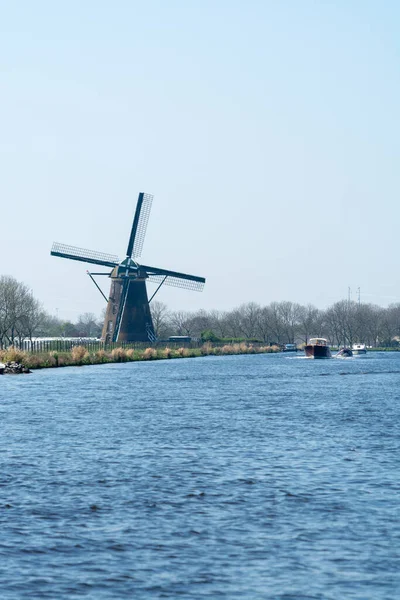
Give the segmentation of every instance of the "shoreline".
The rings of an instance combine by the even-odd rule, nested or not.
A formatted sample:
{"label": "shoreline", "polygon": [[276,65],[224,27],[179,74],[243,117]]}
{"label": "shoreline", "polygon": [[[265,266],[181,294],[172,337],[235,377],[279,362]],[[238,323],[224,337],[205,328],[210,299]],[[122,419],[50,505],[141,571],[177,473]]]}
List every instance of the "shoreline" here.
{"label": "shoreline", "polygon": [[27,352],[11,347],[7,350],[0,351],[0,363],[14,362],[31,371],[37,369],[117,363],[186,358],[195,358],[205,356],[222,356],[246,354],[268,354],[280,352],[280,348],[276,346],[255,346],[251,344],[241,343],[222,346],[214,346],[210,343],[206,343],[199,348],[171,348],[167,346],[163,348],[128,349],[120,347],[109,351],[103,350],[91,352],[84,346],[74,346],[71,351],[63,352],[52,351],[48,352],[34,353]]}

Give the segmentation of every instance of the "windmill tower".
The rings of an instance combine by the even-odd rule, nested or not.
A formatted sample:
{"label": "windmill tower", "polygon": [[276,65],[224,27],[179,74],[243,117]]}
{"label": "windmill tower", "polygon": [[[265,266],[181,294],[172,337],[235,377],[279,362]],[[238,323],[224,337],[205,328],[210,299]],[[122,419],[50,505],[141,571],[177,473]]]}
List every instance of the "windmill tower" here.
{"label": "windmill tower", "polygon": [[[151,194],[140,193],[138,199],[125,258],[121,262],[117,256],[92,251],[57,243],[53,244],[51,255],[112,268],[111,272],[93,273],[87,272],[107,302],[106,315],[101,338],[106,342],[128,341],[156,341],[149,304],[163,284],[199,291],[204,288],[205,278],[141,264],[136,261],[141,255],[148,221],[153,198]],[[104,295],[93,276],[108,275],[111,279],[110,293],[108,300]],[[146,285],[147,280],[159,284],[149,301]]]}

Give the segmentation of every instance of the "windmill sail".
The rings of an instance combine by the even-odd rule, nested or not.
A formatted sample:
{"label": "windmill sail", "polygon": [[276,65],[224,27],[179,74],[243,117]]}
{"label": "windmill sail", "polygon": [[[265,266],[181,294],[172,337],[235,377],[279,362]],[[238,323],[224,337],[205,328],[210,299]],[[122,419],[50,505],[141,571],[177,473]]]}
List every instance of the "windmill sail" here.
{"label": "windmill sail", "polygon": [[136,208],[129,241],[127,249],[127,256],[135,258],[140,257],[142,252],[144,240],[148,222],[153,199],[153,195],[141,192],[139,195]]}
{"label": "windmill sail", "polygon": [[202,292],[205,282],[205,278],[201,277],[178,272],[141,265],[141,268],[145,270],[148,276],[149,281],[156,283],[166,285]]}
{"label": "windmill sail", "polygon": [[99,252],[54,242],[51,251],[51,255],[78,261],[110,267],[112,268],[119,264],[119,260],[118,256]]}

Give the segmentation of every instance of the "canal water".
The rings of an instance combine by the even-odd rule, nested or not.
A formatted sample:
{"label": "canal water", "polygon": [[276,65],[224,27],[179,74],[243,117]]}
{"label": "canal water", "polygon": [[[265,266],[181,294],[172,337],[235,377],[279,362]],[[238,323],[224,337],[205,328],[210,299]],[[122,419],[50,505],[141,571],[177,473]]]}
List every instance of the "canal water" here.
{"label": "canal water", "polygon": [[400,353],[372,353],[366,356],[340,360],[314,361],[286,354],[210,357],[37,371],[27,376],[0,376],[0,596],[3,600],[30,599],[151,599],[156,598],[282,600],[325,599],[393,600],[400,597]]}

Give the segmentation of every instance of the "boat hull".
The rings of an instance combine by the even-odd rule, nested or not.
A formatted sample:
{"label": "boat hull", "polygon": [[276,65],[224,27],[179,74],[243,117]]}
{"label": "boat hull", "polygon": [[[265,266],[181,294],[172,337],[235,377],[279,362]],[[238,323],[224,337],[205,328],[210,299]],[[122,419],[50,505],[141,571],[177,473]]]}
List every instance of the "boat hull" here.
{"label": "boat hull", "polygon": [[305,354],[307,358],[318,359],[327,359],[332,357],[329,346],[311,345],[306,345],[305,348]]}
{"label": "boat hull", "polygon": [[349,348],[344,348],[340,350],[339,350],[337,354],[336,353],[336,358],[348,358],[353,356],[353,351]]}
{"label": "boat hull", "polygon": [[352,351],[353,355],[360,355],[365,354],[367,353],[366,349],[353,349]]}

